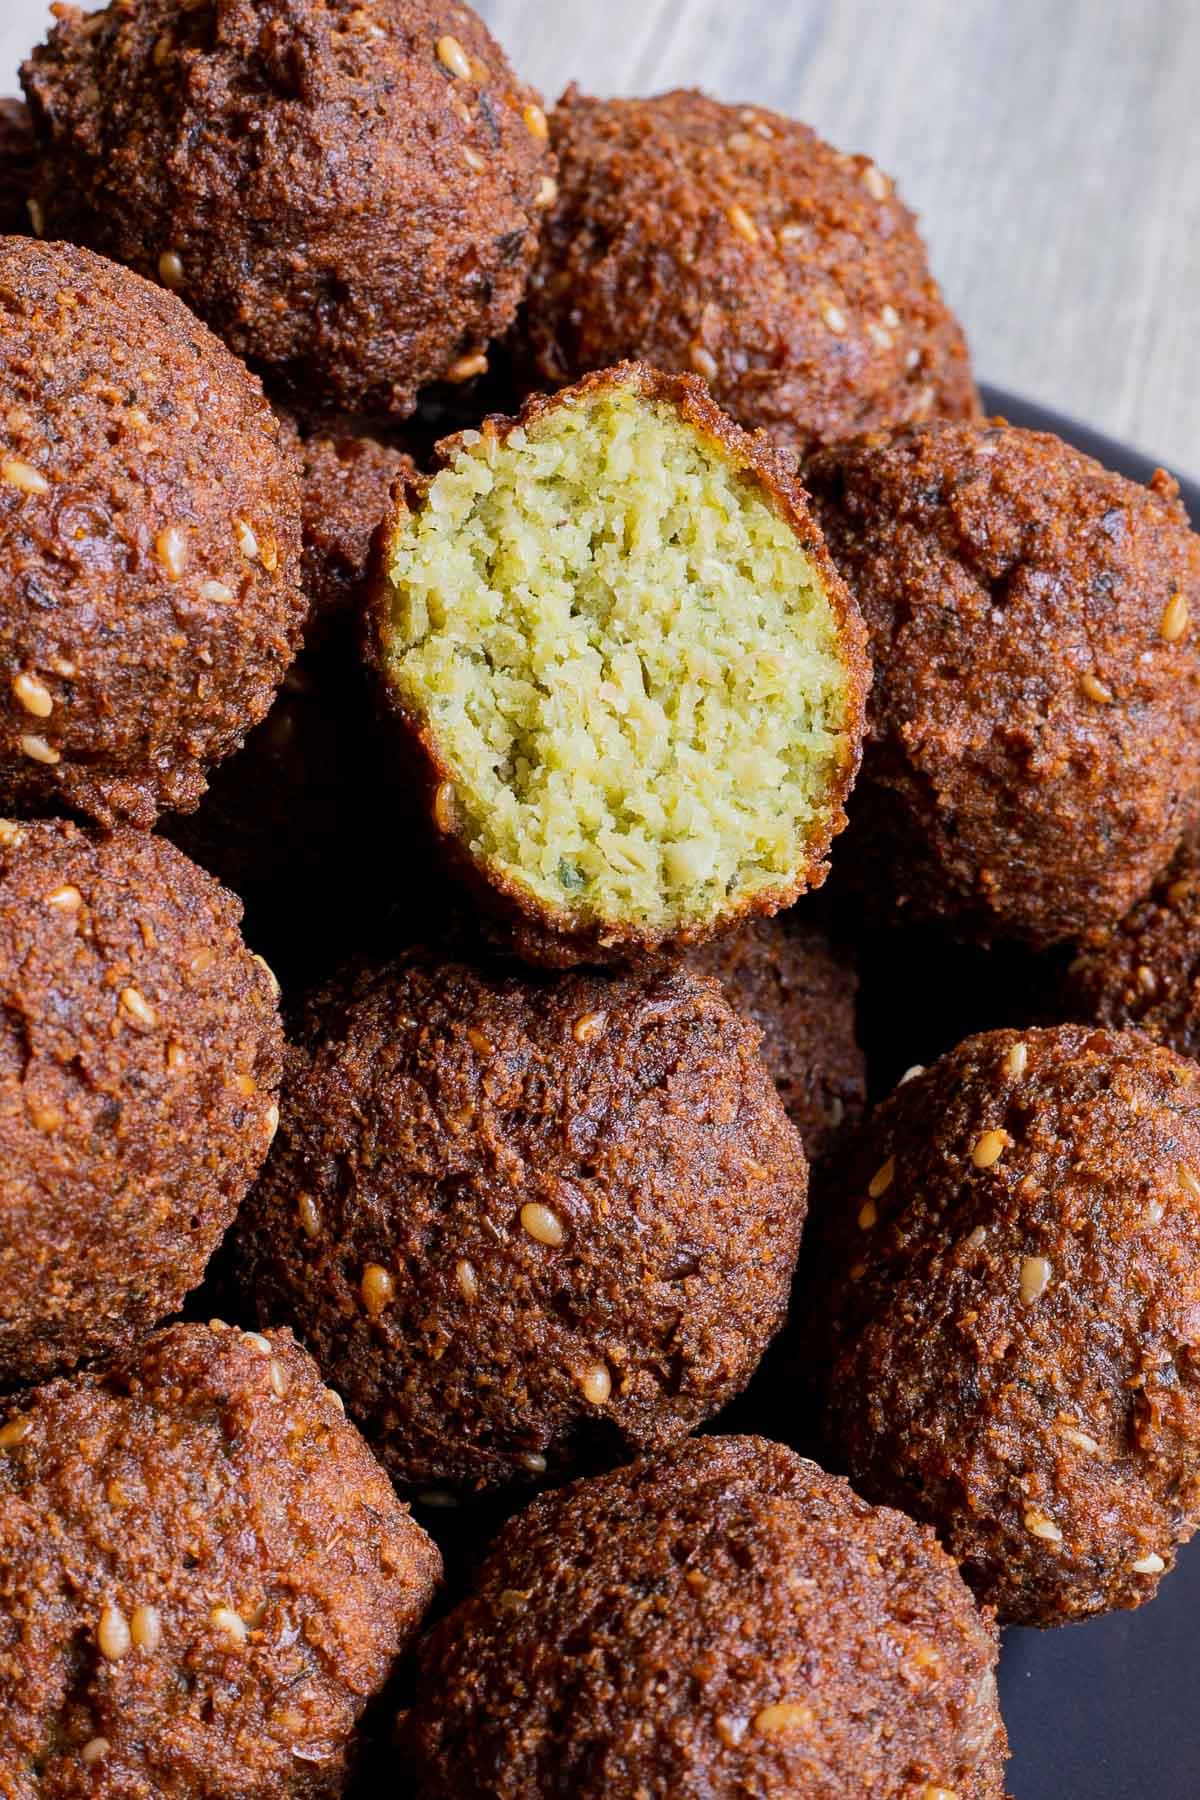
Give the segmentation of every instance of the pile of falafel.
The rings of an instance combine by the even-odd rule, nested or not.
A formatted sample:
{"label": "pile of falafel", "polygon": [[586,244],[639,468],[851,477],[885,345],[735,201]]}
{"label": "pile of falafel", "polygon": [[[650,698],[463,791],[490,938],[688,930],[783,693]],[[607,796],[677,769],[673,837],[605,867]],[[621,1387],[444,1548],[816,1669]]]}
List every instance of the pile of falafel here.
{"label": "pile of falafel", "polygon": [[1057,1625],[1150,1600],[1200,1513],[1200,547],[1167,474],[1141,488],[1056,439],[983,417],[964,341],[891,178],[785,117],[692,94],[541,106],[475,13],[455,0],[118,0],[92,14],[64,4],[0,113],[0,1338],[0,1791],[16,1800],[286,1800],[384,1792],[438,1800],[783,1800],[1003,1800],[1007,1744],[994,1681],[1000,1624]]}

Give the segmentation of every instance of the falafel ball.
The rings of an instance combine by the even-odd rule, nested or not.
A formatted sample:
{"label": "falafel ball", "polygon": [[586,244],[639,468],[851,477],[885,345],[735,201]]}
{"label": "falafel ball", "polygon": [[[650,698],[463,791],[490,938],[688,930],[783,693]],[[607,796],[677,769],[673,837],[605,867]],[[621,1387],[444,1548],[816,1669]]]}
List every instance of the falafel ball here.
{"label": "falafel ball", "polygon": [[18,99],[4,98],[0,100],[0,234],[15,235],[28,233],[32,226],[28,203],[32,190],[36,146],[31,119],[26,105]]}
{"label": "falafel ball", "polygon": [[236,1225],[238,1283],[261,1317],[289,1321],[338,1384],[350,1412],[396,1480],[420,1486],[444,1481],[482,1489],[681,1438],[741,1389],[784,1318],[805,1210],[807,1170],[801,1144],[757,1055],[757,1030],[734,1014],[715,982],[683,970],[545,975],[501,965],[472,967],[416,951],[383,972],[364,972],[310,1000],[287,1060],[277,1148]]}
{"label": "falafel ball", "polygon": [[981,1033],[901,1085],[877,1110],[852,1158],[813,1214],[824,1251],[809,1267],[809,1293],[816,1295],[815,1361],[824,1368],[824,1430],[833,1456],[863,1494],[934,1525],[977,1592],[1009,1622],[1046,1626],[1143,1603],[1192,1531],[1200,1505],[1200,1068],[1138,1033],[1069,1026]]}
{"label": "falafel ball", "polygon": [[509,926],[522,956],[551,963],[611,960],[642,949],[702,941],[744,916],[775,913],[822,880],[857,764],[868,664],[856,605],[833,568],[787,460],[723,416],[700,381],[628,364],[443,444],[442,467],[399,504],[383,543],[375,608],[375,655],[385,690],[405,731],[446,857]]}
{"label": "falafel ball", "polygon": [[1118,925],[1088,932],[1066,973],[1061,1003],[1066,1016],[1118,1029],[1133,1025],[1180,1054],[1200,1061],[1200,840],[1194,832],[1187,837],[1168,870],[1145,900],[1138,903]]}
{"label": "falafel ball", "polygon": [[827,1155],[837,1137],[860,1120],[866,1093],[866,1062],[856,1037],[857,976],[848,958],[836,951],[820,929],[784,914],[771,920],[757,920],[688,954],[688,964],[696,973],[716,976],[734,1009],[751,1020],[763,1032],[760,1054],[803,1141],[807,1157],[813,1162]]}
{"label": "falafel ball", "polygon": [[238,901],[170,844],[130,829],[94,836],[67,822],[0,823],[0,1355],[0,1388],[32,1381],[121,1346],[171,1313],[196,1284],[265,1158],[276,1123],[283,1043],[272,972],[241,942]]}
{"label": "falafel ball", "polygon": [[518,353],[539,380],[554,387],[628,357],[704,377],[719,404],[749,429],[764,427],[779,444],[801,451],[858,432],[940,415],[969,419],[980,411],[962,332],[938,293],[914,219],[885,175],[868,158],[840,155],[803,124],[762,109],[729,106],[694,91],[675,91],[652,99],[596,100],[571,87],[550,116],[552,144],[559,162],[558,198],[547,214],[539,254],[518,328]]}
{"label": "falafel ball", "polygon": [[1200,771],[1200,541],[1191,532],[1174,482],[1160,471],[1144,489],[1054,438],[998,422],[988,426],[937,424],[888,437],[866,437],[819,453],[805,472],[835,560],[865,613],[875,665],[863,769],[842,861],[860,887],[912,916],[948,921],[962,935],[1018,938],[1043,947],[1121,918],[1169,861],[1195,812]]}
{"label": "falafel ball", "polygon": [[296,470],[258,383],[175,297],[83,249],[10,237],[0,239],[0,412],[6,427],[0,458],[0,574],[6,601],[0,620],[0,802],[16,812],[63,804],[101,821],[152,825],[159,810],[194,808],[204,791],[206,769],[234,750],[266,712],[299,643],[307,607],[299,587],[300,531]]}
{"label": "falafel ball", "polygon": [[703,1794],[709,1800],[795,1795],[811,1800],[844,1800],[847,1795],[1001,1800],[1007,1743],[996,1694],[997,1633],[930,1532],[889,1509],[870,1508],[843,1481],[763,1438],[732,1436],[697,1440],[537,1500],[508,1525],[477,1576],[472,1592],[424,1641],[416,1700],[401,1737],[427,1800],[658,1800]]}
{"label": "falafel ball", "polygon": [[17,1800],[142,1800],[318,1800],[343,1794],[356,1747],[356,1721],[425,1613],[441,1571],[437,1549],[409,1516],[310,1360],[286,1331],[258,1337],[216,1323],[167,1328],[115,1365],[52,1383],[22,1398],[0,1432],[0,1711],[7,1793]]}
{"label": "falafel ball", "polygon": [[88,244],[176,290],[236,351],[300,399],[354,411],[411,414],[421,385],[436,380],[465,381],[487,370],[486,345],[512,322],[534,256],[540,212],[554,190],[545,116],[473,9],[451,0],[226,0],[197,7],[193,0],[119,0],[97,16],[68,8],[21,71],[44,153],[37,193],[51,231]]}

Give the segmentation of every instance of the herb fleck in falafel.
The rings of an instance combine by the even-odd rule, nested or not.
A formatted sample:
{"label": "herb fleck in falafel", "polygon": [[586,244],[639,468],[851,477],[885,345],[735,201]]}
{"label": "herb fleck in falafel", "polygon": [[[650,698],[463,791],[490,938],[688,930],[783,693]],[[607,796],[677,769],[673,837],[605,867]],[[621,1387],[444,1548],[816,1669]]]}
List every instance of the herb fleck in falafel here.
{"label": "herb fleck in falafel", "polygon": [[172,1312],[197,1283],[267,1153],[275,1126],[283,1047],[273,976],[240,940],[238,902],[167,842],[125,828],[102,838],[67,823],[1,821],[0,843],[0,1388],[31,1381],[122,1345]]}
{"label": "herb fleck in falafel", "polygon": [[422,1618],[440,1574],[439,1553],[410,1517],[307,1357],[284,1331],[262,1337],[215,1324],[168,1328],[116,1365],[55,1382],[15,1401],[0,1429],[0,1701],[6,1792],[18,1800],[85,1795],[104,1800],[153,1795],[160,1800],[331,1800],[345,1791],[360,1714]]}
{"label": "herb fleck in falafel", "polygon": [[861,623],[783,458],[723,416],[699,381],[626,364],[443,445],[443,467],[398,509],[384,545],[376,605],[376,658],[427,787],[434,824],[451,859],[510,925],[522,954],[549,962],[603,961],[644,947],[699,942],[746,915],[775,913],[821,879],[855,770],[867,673]]}
{"label": "herb fleck in falafel", "polygon": [[711,1800],[771,1795],[840,1800],[850,1795],[1001,1800],[1007,1743],[995,1696],[996,1633],[931,1533],[891,1510],[870,1508],[843,1483],[781,1446],[756,1437],[697,1440],[536,1501],[508,1525],[465,1599],[425,1640],[415,1703],[401,1738],[426,1800],[640,1800],[702,1794]]}
{"label": "herb fleck in falafel", "polygon": [[586,1464],[590,1456],[666,1443],[690,1431],[742,1388],[784,1317],[806,1204],[803,1148],[756,1053],[757,1032],[733,1013],[715,982],[680,971],[548,974],[467,966],[416,953],[384,972],[362,974],[310,1001],[298,1040],[289,1050],[277,1149],[238,1222],[235,1241],[241,1289],[265,1318],[288,1320],[305,1339],[395,1479],[419,1485],[445,1481],[482,1488]]}

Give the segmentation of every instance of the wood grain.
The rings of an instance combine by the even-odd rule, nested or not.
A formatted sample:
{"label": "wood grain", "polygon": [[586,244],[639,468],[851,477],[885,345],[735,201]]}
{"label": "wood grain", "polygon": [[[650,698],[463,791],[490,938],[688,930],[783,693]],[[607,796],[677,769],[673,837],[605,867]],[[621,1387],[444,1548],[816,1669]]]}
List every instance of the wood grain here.
{"label": "wood grain", "polygon": [[[937,273],[967,327],[979,371],[987,378],[1141,446],[1186,473],[1200,473],[1200,6],[1189,0],[803,0],[478,0],[520,71],[553,98],[573,76],[593,93],[645,92],[696,84],[729,99],[758,102],[805,118],[841,147],[869,152],[893,174],[922,217]],[[0,0],[0,91],[11,88],[20,54],[44,27],[46,0]]]}

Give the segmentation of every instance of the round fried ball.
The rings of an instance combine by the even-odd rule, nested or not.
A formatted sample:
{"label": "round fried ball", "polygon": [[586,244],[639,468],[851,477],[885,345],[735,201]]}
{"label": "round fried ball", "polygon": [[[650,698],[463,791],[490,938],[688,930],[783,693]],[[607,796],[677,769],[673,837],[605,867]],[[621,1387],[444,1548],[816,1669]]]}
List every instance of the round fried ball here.
{"label": "round fried ball", "polygon": [[678,971],[546,975],[449,962],[416,952],[389,968],[332,987],[309,1003],[298,1040],[289,1048],[276,1151],[237,1224],[240,1287],[262,1316],[291,1322],[338,1385],[353,1416],[396,1480],[419,1485],[448,1480],[480,1489],[570,1467],[599,1452],[660,1445],[687,1433],[742,1388],[784,1317],[805,1209],[806,1169],[802,1147],[756,1054],[757,1031],[733,1013],[715,982]]}
{"label": "round fried ball", "polygon": [[826,1255],[813,1270],[827,1443],[860,1491],[934,1525],[977,1592],[1009,1622],[1050,1625],[1146,1601],[1194,1526],[1200,1502],[1200,1069],[1140,1034],[1069,1025],[980,1034],[902,1084],[879,1109],[817,1215]]}
{"label": "round fried ball", "polygon": [[32,192],[35,140],[28,108],[21,100],[2,98],[0,102],[0,234],[22,234],[30,231],[31,219],[28,203]]}
{"label": "round fried ball", "polygon": [[1160,471],[1146,489],[1098,465],[1055,437],[999,425],[942,425],[835,446],[811,459],[806,475],[834,557],[865,614],[875,665],[863,769],[844,855],[861,886],[911,915],[946,920],[965,935],[1018,937],[1041,947],[1119,919],[1166,865],[1194,814],[1200,767],[1200,541],[1190,532],[1175,484]]}
{"label": "round fried ball", "polygon": [[402,500],[383,540],[375,608],[375,654],[383,686],[405,734],[445,856],[510,930],[522,956],[554,964],[615,960],[635,950],[703,941],[742,917],[775,913],[822,880],[857,762],[867,671],[861,620],[829,557],[787,460],[721,414],[701,382],[628,363],[443,444],[441,470]]}
{"label": "round fried ball", "polygon": [[774,919],[753,921],[737,932],[711,941],[688,954],[689,965],[698,973],[716,976],[733,1006],[763,1031],[760,1053],[812,1162],[825,1157],[844,1128],[859,1122],[866,1095],[866,1061],[856,1039],[857,978],[849,961],[837,952],[819,929],[787,914]]}
{"label": "round fried ball", "polygon": [[91,1800],[322,1800],[343,1794],[355,1751],[358,1717],[420,1622],[441,1572],[438,1552],[408,1514],[311,1362],[286,1332],[248,1335],[217,1323],[171,1327],[113,1366],[60,1380],[21,1398],[0,1430],[0,1724],[14,1800],[88,1795]]}
{"label": "round fried ball", "polygon": [[517,82],[499,46],[470,6],[448,0],[200,0],[121,0],[96,17],[67,9],[21,72],[45,152],[38,192],[51,231],[85,242],[176,290],[235,350],[300,398],[354,410],[411,413],[419,387],[433,380],[465,381],[487,369],[486,344],[510,324],[525,287],[541,211],[553,189],[546,121],[531,92]]}
{"label": "round fried ball", "polygon": [[206,768],[234,750],[267,709],[299,643],[306,607],[299,585],[299,501],[295,470],[258,383],[174,297],[83,249],[6,237],[0,240],[0,410],[6,429],[0,456],[0,574],[6,598],[0,625],[0,799],[12,811],[63,803],[106,824],[123,819],[150,826],[161,809],[192,809],[204,791]]}
{"label": "round fried ball", "polygon": [[196,1284],[266,1155],[276,1123],[283,1045],[272,972],[242,944],[239,903],[170,844],[129,829],[98,837],[65,822],[0,823],[0,1342],[0,1388],[37,1379],[119,1346],[171,1313]]}
{"label": "round fried ball", "polygon": [[885,175],[866,158],[840,155],[804,125],[762,109],[730,106],[696,92],[676,91],[652,99],[596,100],[571,87],[551,115],[552,142],[559,162],[558,197],[547,216],[518,336],[533,375],[553,387],[628,357],[704,377],[718,403],[748,428],[764,427],[780,444],[801,450],[860,431],[901,424],[933,414],[972,418],[979,408],[962,333],[941,299],[912,216]]}
{"label": "round fried ball", "polygon": [[416,1701],[401,1736],[426,1800],[532,1800],[570,1794],[580,1800],[655,1800],[702,1794],[709,1800],[792,1795],[828,1800],[854,1795],[1001,1800],[1007,1742],[996,1699],[997,1635],[931,1533],[891,1510],[871,1508],[842,1481],[762,1437],[700,1439],[537,1500],[507,1526],[464,1601],[424,1641]]}

